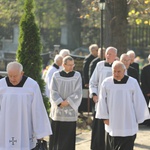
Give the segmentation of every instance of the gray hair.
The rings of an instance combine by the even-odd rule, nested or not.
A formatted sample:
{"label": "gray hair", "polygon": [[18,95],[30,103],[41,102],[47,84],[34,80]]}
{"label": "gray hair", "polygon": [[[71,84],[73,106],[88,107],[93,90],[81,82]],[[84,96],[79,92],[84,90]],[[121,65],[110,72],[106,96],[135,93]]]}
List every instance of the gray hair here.
{"label": "gray hair", "polygon": [[106,54],[109,50],[113,50],[117,56],[117,49],[114,47],[110,47],[112,46],[108,47],[107,48],[105,52]]}
{"label": "gray hair", "polygon": [[126,68],[124,64],[120,61],[117,60],[113,62],[112,66],[112,70],[113,70],[115,66],[121,66],[123,70],[124,69],[125,71]]}
{"label": "gray hair", "polygon": [[89,46],[89,51],[92,52],[94,50],[96,49],[94,48],[98,48],[98,45],[97,44],[93,44]]}
{"label": "gray hair", "polygon": [[62,49],[61,51],[60,49],[59,55],[61,55],[63,57],[70,55],[70,51],[67,49]]}
{"label": "gray hair", "polygon": [[56,56],[55,54],[54,63],[58,64],[57,63],[58,61],[63,59],[63,57],[62,56],[57,54]]}
{"label": "gray hair", "polygon": [[22,64],[18,63],[20,62],[13,61],[13,62],[8,63],[6,69],[7,72],[12,69],[17,70],[20,72],[24,71],[23,70],[23,68]]}
{"label": "gray hair", "polygon": [[125,53],[123,53],[122,55],[121,53],[120,60],[121,61],[122,61],[124,56],[128,56],[128,57],[130,56]]}
{"label": "gray hair", "polygon": [[68,60],[70,61],[74,61],[74,60],[71,56],[67,56],[63,58],[63,64],[66,64]]}
{"label": "gray hair", "polygon": [[131,54],[135,56],[135,52],[133,50],[129,50],[128,52],[127,50],[127,55],[131,55]]}

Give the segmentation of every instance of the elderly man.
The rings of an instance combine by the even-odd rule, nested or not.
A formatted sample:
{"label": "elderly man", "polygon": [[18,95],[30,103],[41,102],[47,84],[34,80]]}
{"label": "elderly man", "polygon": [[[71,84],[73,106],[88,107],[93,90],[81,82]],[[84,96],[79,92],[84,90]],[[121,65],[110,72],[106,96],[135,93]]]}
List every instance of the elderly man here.
{"label": "elderly man", "polygon": [[66,49],[61,49],[59,53],[59,55],[63,57],[63,58],[67,56],[70,56],[70,50]]}
{"label": "elderly man", "polygon": [[23,75],[23,68],[21,64],[17,62],[10,62],[7,66],[7,70],[8,76],[0,80],[0,136],[0,149],[3,150],[29,150],[33,149],[36,145],[37,139],[40,139],[51,134],[53,134],[52,133],[48,116],[44,106],[42,97],[40,89],[36,81],[35,81],[29,77]]}
{"label": "elderly man", "polygon": [[92,44],[91,46],[90,44],[89,50],[90,54],[86,57],[83,63],[83,72],[84,86],[87,88],[89,88],[89,66],[92,60],[96,58],[98,54],[98,45],[96,44]]}
{"label": "elderly man", "polygon": [[49,150],[75,150],[75,145],[76,127],[76,123],[78,116],[78,108],[81,102],[82,96],[82,83],[81,76],[79,72],[73,70],[74,66],[75,66],[73,58],[70,56],[66,56],[63,60],[63,70],[58,72],[55,72],[53,75],[50,87],[50,98],[51,108],[50,117],[52,121],[52,126],[53,134],[54,135],[50,136],[50,141]]}
{"label": "elderly man", "polygon": [[126,67],[125,74],[130,76],[134,78],[139,82],[139,77],[138,73],[136,69],[130,66],[130,59],[129,55],[128,55],[124,53],[124,55],[123,53],[120,57],[120,60],[125,66]]}
{"label": "elderly man", "polygon": [[138,131],[138,124],[149,118],[150,118],[150,115],[143,95],[137,81],[133,78],[125,75],[125,69],[126,69],[123,63],[119,61],[115,61],[112,66],[112,68],[113,76],[107,78],[102,82],[99,95],[99,100],[97,109],[96,118],[103,119],[103,120],[105,124],[105,130],[109,133],[110,137],[110,146],[111,150],[133,150],[135,138],[136,138],[136,134]]}
{"label": "elderly man", "polygon": [[62,67],[62,63],[63,57],[60,55],[56,55],[54,59],[54,63],[49,67],[46,74],[45,79],[44,79],[46,84],[45,91],[47,97],[50,98],[50,85],[52,77],[52,76],[54,73],[55,72],[59,70],[60,68],[61,65]]}
{"label": "elderly man", "polygon": [[139,76],[139,64],[135,62],[134,63],[135,56],[136,56],[134,51],[133,50],[129,50],[128,52],[127,50],[127,55],[129,55],[130,59],[130,66],[136,69],[138,73]]}
{"label": "elderly man", "polygon": [[[102,60],[103,60],[105,53],[105,49],[104,49],[100,50],[102,49],[100,47],[98,50],[98,57],[97,57],[93,60],[91,62],[89,68],[89,76],[91,77],[93,73],[97,63]],[[101,52],[103,50],[103,57],[101,57]]]}
{"label": "elderly man", "polygon": [[[117,49],[113,47],[109,47],[106,49],[105,56],[106,60],[101,61],[97,63],[97,65],[91,77],[89,85],[90,97],[91,99],[92,97],[95,104],[95,112],[96,114],[96,109],[98,100],[98,96],[100,91],[100,87],[102,82],[105,78],[110,76],[112,75],[112,71],[111,67],[113,62],[115,61],[117,54]],[[92,131],[91,148],[93,150],[105,150],[105,133],[103,120],[96,119],[94,116]],[[95,117],[95,114],[94,115]]]}

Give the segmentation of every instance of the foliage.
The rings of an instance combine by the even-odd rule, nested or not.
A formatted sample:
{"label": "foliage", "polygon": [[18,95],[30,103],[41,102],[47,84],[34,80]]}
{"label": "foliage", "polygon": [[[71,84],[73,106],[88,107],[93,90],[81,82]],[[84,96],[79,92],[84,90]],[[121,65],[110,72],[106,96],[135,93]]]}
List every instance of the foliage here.
{"label": "foliage", "polygon": [[98,3],[96,1],[92,0],[93,1],[89,0],[82,0],[82,9],[80,11],[80,18],[82,22],[82,26],[85,27],[83,26],[94,27],[99,27],[100,25],[100,12],[98,7]]}
{"label": "foliage", "polygon": [[136,24],[137,25],[150,25],[150,21],[149,17],[150,13],[150,0],[131,0],[129,1],[128,2],[128,3],[130,7],[129,6],[128,21],[130,25],[132,25]]}
{"label": "foliage", "polygon": [[[139,25],[141,24],[150,25],[150,21],[149,17],[150,13],[150,0],[127,0],[128,8],[129,6],[128,17],[128,21],[130,25],[135,25],[135,24]],[[80,17],[82,21],[83,25],[83,26],[87,26],[98,27],[100,26],[100,14],[101,12],[99,10],[97,0],[82,0],[82,4],[83,8],[84,9],[80,10]],[[106,0],[106,2],[109,2],[109,0]]]}
{"label": "foliage", "polygon": [[[42,94],[43,92],[44,93],[44,83],[43,79],[41,79],[42,63],[42,59],[40,55],[41,54],[42,46],[40,40],[40,36],[39,29],[36,23],[35,22],[35,18],[33,10],[34,6],[33,0],[25,0],[24,9],[24,13],[21,18],[19,28],[20,26],[19,44],[17,52],[17,59],[23,66],[25,74],[26,75],[32,78],[37,81],[40,87]],[[48,99],[43,95],[43,96],[46,108],[50,107],[49,106]]]}
{"label": "foliage", "polygon": [[[60,27],[60,21],[61,23],[64,19],[64,13],[65,9],[63,6],[63,2],[59,0],[36,0],[35,3],[35,8],[36,8],[35,12],[36,18],[40,27],[47,28],[56,28]],[[6,26],[11,23],[12,24],[18,24],[21,16],[22,16],[23,12],[23,8],[24,0],[10,0],[12,1],[6,0],[0,0],[0,26]]]}
{"label": "foliage", "polygon": [[4,26],[4,27],[16,24],[18,24],[20,17],[23,11],[22,7],[21,7],[23,4],[23,0],[10,0],[12,1],[6,0],[8,1],[4,0],[0,0],[0,26]]}
{"label": "foliage", "polygon": [[[51,47],[60,41],[60,30],[61,22],[63,22],[65,17],[65,11],[64,2],[60,0],[36,0],[35,3],[35,17],[40,29],[41,38],[43,39],[43,44],[44,48],[43,51],[48,51],[50,47]],[[12,35],[13,25],[18,25],[21,17],[23,13],[23,8],[24,0],[0,0],[0,39],[4,37],[9,37],[11,40]],[[8,35],[7,36],[5,35],[6,31]],[[59,36],[59,40],[58,38]]]}

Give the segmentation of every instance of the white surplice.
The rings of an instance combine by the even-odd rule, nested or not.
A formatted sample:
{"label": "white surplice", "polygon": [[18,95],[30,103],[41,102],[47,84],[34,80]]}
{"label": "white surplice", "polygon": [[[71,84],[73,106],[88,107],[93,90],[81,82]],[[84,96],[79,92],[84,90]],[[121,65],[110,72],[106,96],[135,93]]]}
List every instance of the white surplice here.
{"label": "white surplice", "polygon": [[138,124],[143,122],[145,120],[150,118],[150,116],[146,102],[137,81],[133,78],[129,77],[126,83],[122,84],[115,84],[112,76],[107,78],[102,82],[102,83],[99,96],[99,100],[96,114],[96,118],[103,119],[109,119],[109,126],[105,125],[105,128],[108,133],[112,136],[131,136],[137,133],[138,129]]}
{"label": "white surplice", "polygon": [[[92,93],[95,93],[98,97],[99,93],[101,84],[103,80],[107,77],[111,76],[112,74],[112,68],[108,66],[105,66],[105,62],[107,61],[102,61],[98,62],[94,71],[90,79],[89,84],[89,88],[90,98],[92,98]],[[95,105],[95,111],[97,107],[97,102]]]}
{"label": "white surplice", "polygon": [[45,108],[40,90],[38,85],[37,82],[28,77],[23,86],[24,87],[12,87],[7,85],[6,78],[1,79],[0,82],[0,150],[29,150],[35,147],[36,143],[36,140],[49,135],[52,134],[51,128],[48,116]]}

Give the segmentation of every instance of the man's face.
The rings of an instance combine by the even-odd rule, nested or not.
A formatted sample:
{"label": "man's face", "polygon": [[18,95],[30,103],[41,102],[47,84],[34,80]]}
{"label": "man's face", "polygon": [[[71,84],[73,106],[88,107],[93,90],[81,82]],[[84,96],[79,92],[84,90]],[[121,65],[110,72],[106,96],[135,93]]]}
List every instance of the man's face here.
{"label": "man's face", "polygon": [[135,56],[134,54],[130,54],[129,56],[131,61],[129,62],[132,64],[134,62]]}
{"label": "man's face", "polygon": [[128,69],[130,65],[130,57],[126,55],[125,57],[124,55],[120,61],[125,65],[126,69]]}
{"label": "man's face", "polygon": [[112,49],[108,50],[105,54],[106,62],[111,63],[113,63],[116,57],[116,54],[114,50]]}
{"label": "man's face", "polygon": [[8,72],[8,77],[10,81],[13,85],[15,85],[19,84],[22,78],[23,74],[23,72],[21,72],[17,69],[10,69]]}
{"label": "man's face", "polygon": [[119,81],[120,80],[124,77],[125,70],[121,67],[123,66],[117,65],[113,68],[113,78]]}
{"label": "man's face", "polygon": [[60,66],[62,65],[62,59],[61,59],[57,61],[57,65]]}
{"label": "man's face", "polygon": [[95,47],[92,51],[92,55],[96,57],[98,56],[98,47]]}
{"label": "man's face", "polygon": [[63,64],[64,68],[66,72],[70,72],[74,70],[73,69],[75,65],[73,59],[72,61],[68,60],[67,60],[66,64]]}

